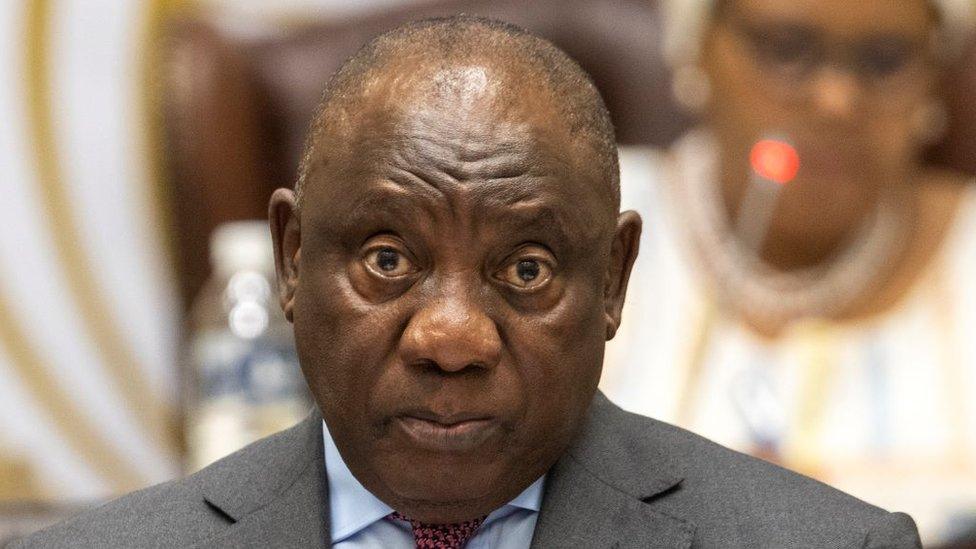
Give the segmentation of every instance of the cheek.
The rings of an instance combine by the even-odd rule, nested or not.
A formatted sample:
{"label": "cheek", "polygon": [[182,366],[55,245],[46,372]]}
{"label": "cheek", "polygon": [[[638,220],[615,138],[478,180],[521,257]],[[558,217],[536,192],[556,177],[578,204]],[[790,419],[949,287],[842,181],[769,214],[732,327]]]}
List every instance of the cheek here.
{"label": "cheek", "polygon": [[295,337],[303,371],[315,398],[323,410],[334,410],[336,414],[349,415],[365,414],[367,403],[380,373],[380,368],[395,347],[398,321],[392,308],[371,306],[363,301],[350,285],[344,270],[302,276],[296,293],[294,317]]}
{"label": "cheek", "polygon": [[912,120],[913,114],[907,112],[900,115],[888,115],[875,121],[871,128],[872,133],[871,138],[876,154],[892,166],[908,160],[914,161],[921,149],[920,142],[916,138]]}
{"label": "cheek", "polygon": [[505,323],[506,338],[515,363],[519,365],[529,410],[556,423],[570,421],[575,411],[587,407],[597,386],[602,366],[605,332],[603,303],[598,292],[582,285],[568,285],[562,300],[552,309],[543,314],[512,319]]}

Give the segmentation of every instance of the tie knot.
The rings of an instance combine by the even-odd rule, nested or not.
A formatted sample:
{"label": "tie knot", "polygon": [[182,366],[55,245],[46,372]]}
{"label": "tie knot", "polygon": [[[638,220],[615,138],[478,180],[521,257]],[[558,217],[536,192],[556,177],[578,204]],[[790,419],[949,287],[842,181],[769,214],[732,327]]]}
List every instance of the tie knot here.
{"label": "tie knot", "polygon": [[411,525],[417,549],[462,549],[475,533],[478,527],[483,523],[487,516],[459,523],[437,524],[424,523],[407,517],[397,512],[389,514],[389,519],[407,521]]}

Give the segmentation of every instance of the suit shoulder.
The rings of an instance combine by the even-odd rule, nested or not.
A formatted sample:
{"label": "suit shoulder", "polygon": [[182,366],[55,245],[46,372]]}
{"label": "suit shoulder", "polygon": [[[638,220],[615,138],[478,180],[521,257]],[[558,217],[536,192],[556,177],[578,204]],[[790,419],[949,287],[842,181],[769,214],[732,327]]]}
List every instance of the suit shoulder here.
{"label": "suit shoulder", "polygon": [[208,534],[216,533],[227,522],[211,511],[195,489],[191,477],[178,481],[171,481],[131,493],[31,535],[10,546],[16,548],[78,547],[119,547],[128,546],[151,547],[172,547],[188,545]]}
{"label": "suit shoulder", "polygon": [[916,529],[910,517],[900,513],[890,513],[816,480],[768,462],[737,452],[684,429],[649,418],[621,411],[617,425],[626,435],[645,442],[645,447],[637,451],[647,468],[658,466],[663,460],[683,478],[676,491],[654,504],[671,514],[688,517],[696,523],[705,539],[714,534],[716,542],[738,536],[745,547],[759,540],[784,546],[877,547],[919,547]]}
{"label": "suit shoulder", "polygon": [[187,477],[153,486],[128,494],[29,536],[13,544],[12,548],[79,547],[186,547],[215,535],[232,523],[231,518],[206,501],[205,495],[209,487],[248,486],[267,485],[270,471],[281,471],[291,449],[309,426],[303,424],[259,440]]}
{"label": "suit shoulder", "polygon": [[685,429],[653,419],[625,412],[628,417],[628,428],[644,440],[656,440],[665,447],[664,457],[683,473],[683,485],[716,493],[737,492],[741,501],[744,495],[753,495],[749,499],[764,506],[781,505],[801,508],[819,502],[827,502],[857,516],[870,519],[883,515],[885,511],[811,478],[766,461],[733,450]]}

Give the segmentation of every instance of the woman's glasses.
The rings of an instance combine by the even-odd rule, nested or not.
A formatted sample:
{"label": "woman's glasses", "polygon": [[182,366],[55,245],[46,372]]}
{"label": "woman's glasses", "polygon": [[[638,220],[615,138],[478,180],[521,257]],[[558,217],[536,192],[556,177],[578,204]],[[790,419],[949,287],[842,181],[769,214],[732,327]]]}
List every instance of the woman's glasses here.
{"label": "woman's glasses", "polygon": [[864,88],[873,92],[896,94],[906,89],[925,65],[932,50],[929,41],[907,36],[881,33],[850,41],[840,42],[831,40],[820,30],[800,24],[787,23],[754,24],[728,14],[722,21],[744,40],[761,70],[773,79],[791,89],[799,90],[826,66],[842,69],[855,77]]}

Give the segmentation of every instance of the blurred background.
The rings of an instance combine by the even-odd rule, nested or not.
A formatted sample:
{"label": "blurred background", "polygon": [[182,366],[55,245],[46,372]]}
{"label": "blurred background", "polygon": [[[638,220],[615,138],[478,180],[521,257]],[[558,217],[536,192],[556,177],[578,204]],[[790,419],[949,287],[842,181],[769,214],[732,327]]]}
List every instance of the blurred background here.
{"label": "blurred background", "polygon": [[[976,51],[969,42],[971,0],[915,1],[932,20],[880,0],[849,8],[810,10],[791,0],[563,0],[524,2],[513,0],[12,0],[0,6],[0,296],[0,542],[128,491],[189,473],[259,437],[299,421],[309,408],[286,325],[273,300],[266,204],[273,188],[292,185],[307,124],[324,83],[341,62],[372,36],[412,19],[463,12],[514,22],[555,42],[591,73],[612,112],[621,148],[623,206],[641,211],[646,229],[621,332],[609,347],[602,388],[625,408],[679,424],[730,446],[812,475],[881,506],[913,513],[928,547],[976,547],[976,276],[976,94]],[[786,185],[773,186],[752,145],[761,140],[787,144],[800,156],[800,172]],[[766,220],[743,230],[743,218]]]}

